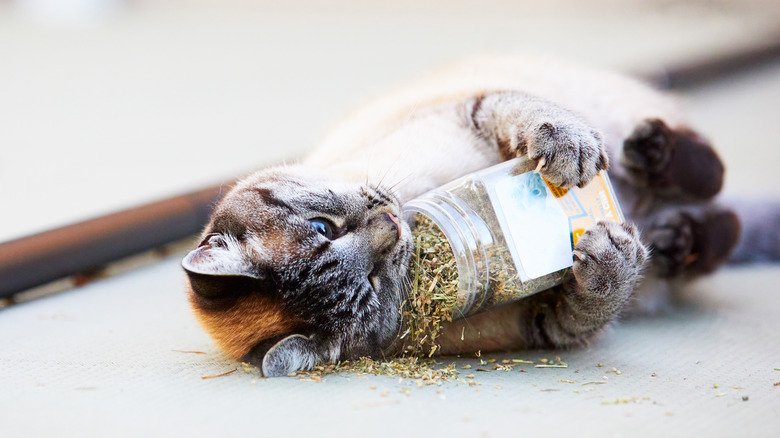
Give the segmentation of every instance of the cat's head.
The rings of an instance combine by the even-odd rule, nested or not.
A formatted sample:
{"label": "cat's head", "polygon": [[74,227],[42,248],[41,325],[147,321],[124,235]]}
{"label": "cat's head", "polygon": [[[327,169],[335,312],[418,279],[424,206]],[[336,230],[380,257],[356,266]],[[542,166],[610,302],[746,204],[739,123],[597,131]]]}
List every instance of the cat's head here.
{"label": "cat's head", "polygon": [[260,171],[237,184],[216,207],[198,248],[189,253],[182,262],[189,279],[190,301],[200,323],[224,352],[236,359],[257,364],[265,375],[283,375],[321,362],[380,355],[394,342],[399,330],[399,307],[413,245],[409,226],[399,219],[399,203],[390,191],[373,185],[342,182],[318,171],[300,167],[280,167]]}

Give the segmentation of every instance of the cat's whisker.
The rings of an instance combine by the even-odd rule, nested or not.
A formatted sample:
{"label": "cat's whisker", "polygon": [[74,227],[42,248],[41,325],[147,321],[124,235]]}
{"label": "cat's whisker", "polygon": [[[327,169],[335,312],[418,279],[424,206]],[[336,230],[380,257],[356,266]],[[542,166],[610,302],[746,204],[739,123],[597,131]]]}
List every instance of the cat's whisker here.
{"label": "cat's whisker", "polygon": [[400,199],[401,197],[398,189],[409,182],[412,176],[413,176],[411,172],[405,176],[399,179],[398,181],[391,185],[386,187],[393,195]]}
{"label": "cat's whisker", "polygon": [[381,175],[377,185],[381,185],[385,181],[384,180],[390,173],[393,169],[393,166],[397,163],[400,158],[400,155],[397,155],[394,160],[390,163],[389,162],[388,166],[384,172],[381,171],[379,172]]}
{"label": "cat's whisker", "polygon": [[400,186],[402,183],[406,183],[413,176],[413,172],[408,172],[406,175],[398,179],[395,183],[391,184],[387,187],[389,190],[393,190]]}
{"label": "cat's whisker", "polygon": [[[415,150],[408,148],[406,149],[402,149],[400,154],[397,154],[392,162],[389,163],[387,168],[382,175],[378,184],[381,185],[385,178],[393,169],[396,164],[402,159],[406,160],[410,154],[412,154]],[[417,110],[419,106],[419,102],[415,102],[405,116],[403,124],[408,123],[414,115]]]}

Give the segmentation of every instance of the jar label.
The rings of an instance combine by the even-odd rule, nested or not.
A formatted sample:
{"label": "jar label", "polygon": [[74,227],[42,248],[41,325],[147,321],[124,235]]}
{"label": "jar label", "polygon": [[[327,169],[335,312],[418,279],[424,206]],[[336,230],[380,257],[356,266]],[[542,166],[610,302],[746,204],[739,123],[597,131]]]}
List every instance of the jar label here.
{"label": "jar label", "polygon": [[532,171],[516,176],[496,182],[495,190],[509,233],[505,237],[513,242],[507,242],[514,259],[520,262],[523,270],[530,280],[572,266],[572,249],[569,234],[569,219],[540,174]]}
{"label": "jar label", "polygon": [[570,267],[573,263],[572,251],[579,237],[600,220],[622,221],[623,217],[605,172],[601,172],[584,188],[563,189],[553,186],[543,179],[539,173],[531,171],[505,179],[496,180],[493,189],[488,189],[497,207],[496,211],[506,230],[507,244],[520,272],[525,273],[526,279],[534,279]]}

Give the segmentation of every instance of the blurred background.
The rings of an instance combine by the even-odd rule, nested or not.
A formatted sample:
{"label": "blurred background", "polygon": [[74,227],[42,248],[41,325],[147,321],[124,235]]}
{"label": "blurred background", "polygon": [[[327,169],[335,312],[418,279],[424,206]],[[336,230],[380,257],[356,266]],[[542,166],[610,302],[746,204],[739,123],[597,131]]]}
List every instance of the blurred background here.
{"label": "blurred background", "polygon": [[[428,69],[470,54],[492,52],[540,52],[632,72],[657,73],[666,67],[775,39],[780,35],[780,2],[772,0],[669,0],[445,1],[406,0],[386,2],[296,0],[283,2],[225,0],[0,0],[0,242],[194,190],[239,176],[264,165],[300,157],[322,137],[332,123],[361,102]],[[717,139],[728,161],[733,155],[739,159],[740,134],[753,126],[726,129],[723,112],[780,101],[779,68],[765,68],[732,84],[698,95],[691,91],[694,120],[704,125],[717,113],[717,121],[701,129]],[[763,109],[746,120],[780,137],[777,125]],[[774,182],[770,172],[755,172],[760,191]],[[770,160],[756,160],[757,169]]]}

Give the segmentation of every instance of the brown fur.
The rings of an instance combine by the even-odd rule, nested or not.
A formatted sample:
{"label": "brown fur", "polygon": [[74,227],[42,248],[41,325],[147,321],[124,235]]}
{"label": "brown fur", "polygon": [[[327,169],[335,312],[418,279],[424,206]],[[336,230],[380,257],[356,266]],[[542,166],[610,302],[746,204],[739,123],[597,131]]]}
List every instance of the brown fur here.
{"label": "brown fur", "polygon": [[497,351],[518,349],[528,347],[522,335],[523,331],[521,325],[523,308],[518,306],[504,306],[489,313],[482,313],[467,319],[456,320],[446,325],[437,341],[441,347],[441,354],[452,354],[473,353],[479,351]]}
{"label": "brown fur", "polygon": [[676,190],[676,195],[704,200],[712,198],[719,193],[723,185],[725,169],[718,155],[708,142],[692,131],[687,129],[674,131],[674,144],[672,157],[665,172],[653,179],[652,184],[656,187]]}
{"label": "brown fur", "polygon": [[295,319],[286,314],[280,306],[268,297],[256,294],[251,294],[236,302],[227,310],[211,310],[203,304],[197,295],[190,289],[188,293],[191,305],[197,320],[205,331],[213,338],[218,348],[234,359],[239,360],[248,353],[250,349],[262,340],[290,332],[298,325]]}

